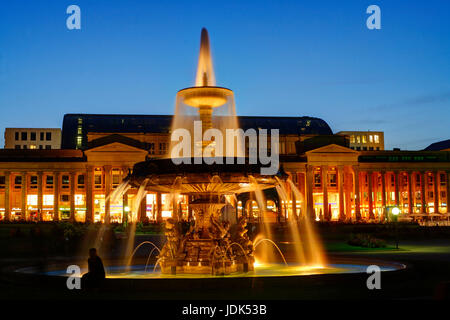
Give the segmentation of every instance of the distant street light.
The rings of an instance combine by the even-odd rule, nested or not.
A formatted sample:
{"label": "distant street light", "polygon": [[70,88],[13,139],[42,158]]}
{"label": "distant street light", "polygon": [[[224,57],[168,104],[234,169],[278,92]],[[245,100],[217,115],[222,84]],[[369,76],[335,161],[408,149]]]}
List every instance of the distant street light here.
{"label": "distant street light", "polygon": [[398,216],[400,212],[400,209],[398,207],[394,207],[392,210],[392,214],[395,216]]}
{"label": "distant street light", "polygon": [[128,214],[130,211],[130,210],[129,206],[125,206],[123,209],[123,226],[125,227],[127,226]]}

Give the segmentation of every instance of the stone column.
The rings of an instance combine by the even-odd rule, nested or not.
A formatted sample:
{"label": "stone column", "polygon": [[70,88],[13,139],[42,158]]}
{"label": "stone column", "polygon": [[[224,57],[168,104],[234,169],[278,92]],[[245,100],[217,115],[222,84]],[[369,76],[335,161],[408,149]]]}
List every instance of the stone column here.
{"label": "stone column", "polygon": [[322,177],[322,181],[323,201],[323,216],[325,221],[330,221],[331,219],[329,210],[328,197],[328,166],[324,165],[321,168]]}
{"label": "stone column", "polygon": [[[140,213],[137,221],[144,222],[146,216],[146,212],[147,202],[146,200],[147,198],[145,194],[141,201],[140,206]],[[175,203],[174,206],[176,206]],[[175,200],[174,202],[176,202]],[[174,213],[175,215],[175,212]]]}
{"label": "stone column", "polygon": [[409,214],[413,214],[414,212],[413,213],[414,202],[412,189],[413,179],[413,175],[411,171],[409,171],[408,174],[408,200]]}
{"label": "stone column", "polygon": [[345,217],[344,192],[344,178],[343,180],[344,174],[344,168],[341,164],[337,167],[338,173],[338,180],[339,200],[339,221],[345,221]]}
{"label": "stone column", "polygon": [[368,181],[368,193],[369,215],[369,219],[372,220],[375,218],[373,210],[373,172],[371,171],[367,171]]}
{"label": "stone column", "polygon": [[353,166],[354,176],[354,183],[355,203],[355,217],[358,222],[361,218],[360,205],[360,199],[359,180],[359,169],[357,166]]}
{"label": "stone column", "polygon": [[106,200],[111,191],[111,166],[108,165],[103,167],[105,176],[105,223],[108,224],[110,223],[110,199]]}
{"label": "stone column", "polygon": [[421,195],[422,205],[421,210],[423,214],[425,214],[427,213],[426,206],[426,192],[427,176],[426,172],[422,171],[421,174]]}
{"label": "stone column", "polygon": [[90,166],[88,166],[86,172],[86,222],[93,223],[94,221],[94,214],[93,193],[94,171],[94,167]]}
{"label": "stone column", "polygon": [[387,219],[386,202],[386,173],[385,171],[381,171],[380,174],[381,174],[382,184],[382,190],[381,194],[382,198],[382,206],[383,218],[386,219]]}
{"label": "stone column", "polygon": [[28,177],[26,172],[24,172],[20,175],[22,176],[21,201],[21,212],[22,210],[21,216],[22,220],[26,221],[28,220],[27,207],[26,199],[27,191],[27,185],[28,185],[27,181],[27,177]]}
{"label": "stone column", "polygon": [[60,173],[58,172],[54,172],[54,178],[53,182],[54,192],[54,198],[53,217],[53,221],[59,221],[59,190],[60,184],[59,182],[60,178]]}
{"label": "stone column", "polygon": [[11,186],[11,175],[9,171],[6,171],[5,174],[5,221],[10,221],[11,219],[11,207],[10,205],[11,201],[10,202],[11,195],[10,197],[11,191],[10,192]]}
{"label": "stone column", "polygon": [[354,173],[350,172],[349,167],[344,167],[344,173],[343,171],[344,177],[344,184],[343,182],[344,189],[345,209],[346,220],[351,220],[352,216],[351,207],[352,209],[352,195],[353,185],[352,187],[353,179],[353,174]]}
{"label": "stone column", "polygon": [[75,223],[75,186],[76,172],[70,172],[70,216],[69,221],[73,223],[74,221]]}
{"label": "stone column", "polygon": [[395,183],[395,206],[399,208],[400,208],[399,189],[400,172],[399,171],[395,171],[394,173]]}
{"label": "stone column", "polygon": [[439,212],[439,199],[440,195],[439,194],[439,175],[438,171],[434,171],[433,173],[434,181],[434,213],[438,214]]}
{"label": "stone column", "polygon": [[161,223],[162,221],[162,204],[161,193],[159,192],[156,193],[157,210],[156,219],[157,223]]}
{"label": "stone column", "polygon": [[37,173],[38,185],[38,198],[37,202],[38,206],[38,217],[39,221],[43,221],[43,185],[42,187],[43,181],[43,173],[44,172],[40,171]]}
{"label": "stone column", "polygon": [[315,220],[315,215],[313,201],[313,167],[307,164],[306,168],[306,172],[305,177],[306,181],[305,183],[306,203],[306,217],[311,218],[309,219]]}

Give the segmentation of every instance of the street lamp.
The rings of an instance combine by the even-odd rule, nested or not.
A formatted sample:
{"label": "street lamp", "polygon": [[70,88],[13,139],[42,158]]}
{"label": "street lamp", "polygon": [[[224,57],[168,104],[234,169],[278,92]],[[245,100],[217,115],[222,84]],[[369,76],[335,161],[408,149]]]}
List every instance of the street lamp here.
{"label": "street lamp", "polygon": [[125,206],[123,209],[124,213],[123,211],[123,225],[126,227],[128,220],[128,214],[130,210],[129,206]]}
{"label": "street lamp", "polygon": [[400,212],[400,209],[397,207],[393,207],[391,211],[395,218],[394,222],[396,238],[396,249],[398,249],[399,238],[398,235],[398,216]]}

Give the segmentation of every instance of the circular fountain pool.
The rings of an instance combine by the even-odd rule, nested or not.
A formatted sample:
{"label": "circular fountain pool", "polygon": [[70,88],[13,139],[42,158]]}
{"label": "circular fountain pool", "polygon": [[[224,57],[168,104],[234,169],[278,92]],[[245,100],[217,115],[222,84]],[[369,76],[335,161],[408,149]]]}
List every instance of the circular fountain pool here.
{"label": "circular fountain pool", "polygon": [[[293,264],[284,265],[275,263],[269,264],[256,264],[254,270],[246,273],[238,272],[226,275],[220,276],[208,274],[164,274],[158,271],[153,271],[154,265],[134,265],[130,267],[120,266],[112,266],[106,267],[106,279],[190,279],[243,278],[266,277],[288,277],[331,274],[365,273],[370,263],[366,262],[358,262],[358,264],[344,263],[338,263],[330,264],[325,267],[315,266],[304,266]],[[69,276],[66,270],[60,265],[49,266],[48,270],[43,272],[34,267],[29,267],[18,269],[15,272],[53,276]],[[400,270],[405,268],[404,264],[396,263],[375,261],[374,264],[380,267],[381,272]],[[86,269],[81,269],[82,274],[88,271]]]}

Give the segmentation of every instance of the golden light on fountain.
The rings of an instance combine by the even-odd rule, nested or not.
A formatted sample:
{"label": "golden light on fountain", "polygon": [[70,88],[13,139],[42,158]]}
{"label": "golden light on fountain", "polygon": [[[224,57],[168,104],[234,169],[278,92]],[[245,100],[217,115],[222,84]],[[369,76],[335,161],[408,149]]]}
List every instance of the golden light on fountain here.
{"label": "golden light on fountain", "polygon": [[221,87],[216,87],[215,78],[209,42],[209,36],[207,30],[203,27],[201,34],[201,39],[199,59],[198,63],[195,87],[186,88],[179,91],[177,95],[181,101],[187,105],[198,109],[198,111],[204,130],[212,128],[212,117],[213,109],[224,105],[233,95],[232,90]]}

